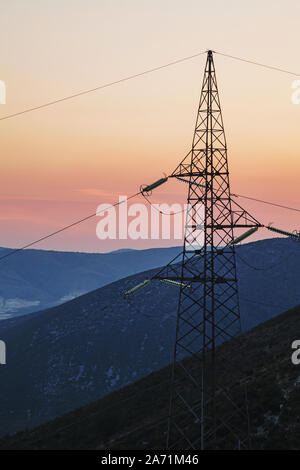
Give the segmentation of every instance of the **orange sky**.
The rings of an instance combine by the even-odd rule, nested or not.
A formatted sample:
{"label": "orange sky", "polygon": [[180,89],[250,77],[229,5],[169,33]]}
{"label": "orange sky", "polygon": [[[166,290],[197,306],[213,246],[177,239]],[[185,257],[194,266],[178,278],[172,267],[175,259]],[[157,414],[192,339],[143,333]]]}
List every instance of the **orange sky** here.
{"label": "orange sky", "polygon": [[[142,183],[148,183],[171,171],[190,148],[205,61],[203,56],[134,80],[12,119],[0,122],[1,148],[1,164],[0,214],[1,224],[0,245],[17,247],[94,211],[100,202],[113,202],[121,194],[133,194]],[[0,79],[7,83],[7,105],[0,105],[1,116],[52,100],[166,63],[208,48],[274,65],[300,73],[299,53],[300,5],[299,0],[242,2],[235,0],[207,2],[195,1],[126,1],[30,0],[26,2],[13,0],[2,5],[0,21],[1,61]],[[298,184],[300,166],[299,139],[300,105],[292,105],[291,98],[293,77],[221,57],[214,56],[228,144],[232,191],[300,208]],[[37,248],[95,251],[105,251],[127,246],[140,248],[163,245],[159,242],[100,242],[96,237],[96,219],[41,244]],[[295,213],[243,201],[238,201],[263,222],[293,230],[299,228],[299,216]],[[184,201],[184,188],[178,183],[169,187],[170,199]],[[155,193],[156,202],[167,198],[165,189]]]}

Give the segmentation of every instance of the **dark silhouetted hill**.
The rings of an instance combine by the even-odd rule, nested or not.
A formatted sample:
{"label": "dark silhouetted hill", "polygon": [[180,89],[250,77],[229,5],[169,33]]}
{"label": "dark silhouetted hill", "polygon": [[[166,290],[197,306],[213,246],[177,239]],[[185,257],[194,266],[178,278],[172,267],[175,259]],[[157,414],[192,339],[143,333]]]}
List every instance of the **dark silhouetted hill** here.
{"label": "dark silhouetted hill", "polygon": [[[167,418],[169,402],[169,389],[170,367],[166,367],[128,386],[106,396],[100,400],[58,418],[33,430],[29,430],[0,439],[0,449],[123,449],[164,449],[166,440]],[[252,449],[300,449],[300,366],[293,365],[291,361],[291,344],[294,339],[299,339],[300,325],[300,308],[299,306],[256,327],[242,336],[242,349],[237,361],[246,372],[243,376],[234,371],[232,379],[238,381],[247,380],[251,427]],[[218,347],[226,347],[230,353],[231,341]],[[236,425],[243,426],[243,422]]]}

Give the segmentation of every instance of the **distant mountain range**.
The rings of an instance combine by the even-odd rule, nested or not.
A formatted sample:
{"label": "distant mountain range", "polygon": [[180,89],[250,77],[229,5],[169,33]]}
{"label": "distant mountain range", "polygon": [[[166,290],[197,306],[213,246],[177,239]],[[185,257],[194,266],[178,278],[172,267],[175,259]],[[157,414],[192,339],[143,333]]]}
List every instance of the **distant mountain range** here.
{"label": "distant mountain range", "polygon": [[[178,288],[155,281],[128,300],[123,298],[124,291],[154,274],[155,270],[134,275],[110,284],[58,306],[42,311],[17,317],[0,322],[0,338],[7,342],[7,365],[0,367],[0,434],[34,426],[88,403],[129,384],[168,364],[171,359],[175,329],[176,309],[178,298]],[[272,239],[243,245],[237,249],[237,267],[240,289],[242,326],[246,330],[300,303],[300,292],[298,281],[300,274],[300,245],[288,239]]]}
{"label": "distant mountain range", "polygon": [[[181,247],[140,250],[123,249],[103,254],[96,254],[39,250],[25,250],[1,260],[0,265],[0,320],[27,313],[51,307],[60,304],[119,279],[166,263],[178,253]],[[0,257],[7,255],[12,250],[5,248],[0,248]]]}

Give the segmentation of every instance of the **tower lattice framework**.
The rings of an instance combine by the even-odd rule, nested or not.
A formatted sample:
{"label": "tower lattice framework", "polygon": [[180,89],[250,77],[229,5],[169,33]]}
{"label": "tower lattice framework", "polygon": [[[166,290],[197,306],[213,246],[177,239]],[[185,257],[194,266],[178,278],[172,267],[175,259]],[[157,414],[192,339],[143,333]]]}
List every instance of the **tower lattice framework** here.
{"label": "tower lattice framework", "polygon": [[[244,387],[235,376],[241,358],[239,354],[241,327],[237,279],[234,231],[243,231],[261,225],[248,212],[231,199],[226,142],[212,51],[208,51],[196,124],[191,151],[179,165],[172,176],[188,183],[187,209],[184,242],[181,263],[171,263],[161,270],[155,277],[162,280],[168,280],[180,286],[171,388],[167,443],[167,449],[194,449],[249,448],[249,424],[247,400]],[[230,340],[230,350],[225,343]]]}

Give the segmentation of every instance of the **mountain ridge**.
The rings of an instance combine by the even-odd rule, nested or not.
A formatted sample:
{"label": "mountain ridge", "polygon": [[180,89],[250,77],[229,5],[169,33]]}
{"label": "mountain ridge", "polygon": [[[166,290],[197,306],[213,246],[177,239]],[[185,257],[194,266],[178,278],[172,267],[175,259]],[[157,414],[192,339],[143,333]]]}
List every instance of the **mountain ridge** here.
{"label": "mountain ridge", "polygon": [[[152,275],[155,270],[139,273],[100,288],[66,303],[40,312],[36,312],[0,322],[0,338],[7,342],[7,365],[0,368],[0,434],[17,431],[25,427],[32,427],[123,387],[169,364],[172,357],[176,320],[176,309],[178,297],[178,288],[155,281],[129,299],[124,299],[124,292]],[[300,302],[296,280],[300,274],[300,251],[297,244],[289,240],[273,239],[268,241],[243,245],[237,249],[237,259],[242,325],[245,331]],[[277,262],[277,266],[266,275],[265,271],[255,271],[240,260],[240,255],[249,263],[259,265]],[[279,250],[284,262],[279,264]]]}
{"label": "mountain ridge", "polygon": [[[107,395],[101,399],[57,418],[32,430],[25,430],[12,436],[5,436],[0,441],[0,450],[33,449],[87,449],[110,450],[152,450],[165,449],[169,395],[170,366],[167,366],[126,387]],[[293,365],[291,361],[291,344],[295,336],[295,331],[300,331],[300,305],[257,326],[242,336],[244,348],[240,356],[246,373],[242,379],[247,381],[250,414],[252,449],[300,449],[300,402],[299,398],[300,384],[300,366]],[[240,381],[242,376],[236,375]]]}
{"label": "mountain ridge", "polygon": [[[104,253],[60,252],[52,250],[37,250],[29,249],[21,251],[13,256],[2,259],[0,266],[0,320],[19,315],[52,307],[126,276],[159,266],[166,263],[180,251],[181,247],[171,247],[169,248],[158,248],[143,250],[123,250]],[[10,253],[13,249],[4,249],[3,256]]]}

